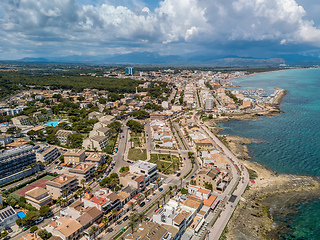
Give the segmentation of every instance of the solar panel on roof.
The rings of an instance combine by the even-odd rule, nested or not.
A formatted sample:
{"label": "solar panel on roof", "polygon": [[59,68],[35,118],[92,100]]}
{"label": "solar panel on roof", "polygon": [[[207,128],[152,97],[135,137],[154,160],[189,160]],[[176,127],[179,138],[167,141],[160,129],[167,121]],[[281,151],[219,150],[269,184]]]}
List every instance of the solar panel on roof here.
{"label": "solar panel on roof", "polygon": [[10,216],[6,210],[3,214],[4,214],[6,218]]}
{"label": "solar panel on roof", "polygon": [[12,214],[13,216],[16,212],[12,209],[10,209],[10,211]]}
{"label": "solar panel on roof", "polygon": [[1,218],[4,219],[5,218],[3,214],[4,213],[0,213]]}

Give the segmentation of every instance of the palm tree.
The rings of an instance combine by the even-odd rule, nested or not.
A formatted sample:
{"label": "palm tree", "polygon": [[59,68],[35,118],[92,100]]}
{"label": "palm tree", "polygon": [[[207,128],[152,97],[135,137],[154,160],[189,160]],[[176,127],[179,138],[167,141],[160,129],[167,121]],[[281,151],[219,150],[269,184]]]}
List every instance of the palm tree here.
{"label": "palm tree", "polygon": [[140,205],[142,201],[143,200],[139,197],[137,200],[137,203]]}
{"label": "palm tree", "polygon": [[135,203],[134,205],[134,203],[130,201],[130,203],[129,203],[132,210],[133,212],[134,210]]}
{"label": "palm tree", "polygon": [[83,185],[83,190],[84,188],[84,184],[85,186],[86,180],[85,179],[81,179],[80,183]]}
{"label": "palm tree", "polygon": [[156,201],[158,208],[159,208],[160,201],[158,201],[160,200]]}
{"label": "palm tree", "polygon": [[163,205],[165,204],[166,194],[163,194],[161,198],[164,200]]}
{"label": "palm tree", "polygon": [[77,195],[80,196],[80,202],[81,200],[81,196],[83,193],[84,192],[83,189],[78,189],[77,191]]}
{"label": "palm tree", "polygon": [[112,209],[111,211],[113,218],[114,219],[117,215],[117,211],[118,213],[117,209]]}
{"label": "palm tree", "polygon": [[90,186],[89,188],[88,186],[87,191],[92,192],[92,188]]}
{"label": "palm tree", "polygon": [[94,235],[93,238],[94,240],[95,236],[96,231],[97,233],[98,228],[94,225],[90,227],[92,228],[89,229],[89,233],[90,235]]}
{"label": "palm tree", "polygon": [[68,195],[69,191],[70,190],[66,189],[63,191],[63,196],[67,197],[66,196]]}
{"label": "palm tree", "polygon": [[176,192],[178,188],[177,185],[173,185],[175,186],[173,187]]}
{"label": "palm tree", "polygon": [[179,180],[180,180],[180,188],[182,188],[182,182],[183,178],[181,176]]}
{"label": "palm tree", "polygon": [[134,229],[136,222],[132,220],[130,220],[129,225],[129,227],[131,228],[132,234],[134,231]]}
{"label": "palm tree", "polygon": [[57,205],[58,203],[61,208],[61,203],[62,199],[61,196],[59,196],[56,201]]}
{"label": "palm tree", "polygon": [[142,211],[140,214],[139,212],[138,218],[141,222],[142,223],[143,218],[144,220],[145,215]]}
{"label": "palm tree", "polygon": [[109,221],[108,217],[106,216],[105,215],[102,219],[102,223],[106,225],[107,225],[107,224]]}
{"label": "palm tree", "polygon": [[66,199],[62,199],[61,202],[61,206],[63,207],[67,206],[68,202],[68,200]]}
{"label": "palm tree", "polygon": [[172,197],[173,194],[171,190],[169,191],[168,191],[167,195],[170,197]]}
{"label": "palm tree", "polygon": [[150,194],[147,192],[144,193],[145,198],[148,198],[146,197]]}

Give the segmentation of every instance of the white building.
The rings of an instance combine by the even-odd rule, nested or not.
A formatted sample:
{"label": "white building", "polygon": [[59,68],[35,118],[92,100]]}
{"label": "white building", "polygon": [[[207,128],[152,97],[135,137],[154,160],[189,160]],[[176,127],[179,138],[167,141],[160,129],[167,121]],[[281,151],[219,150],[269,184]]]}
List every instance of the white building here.
{"label": "white building", "polygon": [[157,166],[156,164],[144,161],[138,160],[130,165],[129,167],[129,171],[132,173],[136,173],[141,174],[145,176],[145,185],[148,186],[151,182],[155,181],[158,177]]}
{"label": "white building", "polygon": [[1,210],[0,211],[0,231],[1,231],[6,228],[8,228],[14,225],[15,225],[16,220],[18,220],[18,216],[14,209],[10,206],[9,206]]}
{"label": "white building", "polygon": [[207,98],[205,102],[205,109],[208,110],[212,110],[213,108],[213,101],[214,103],[213,98]]}

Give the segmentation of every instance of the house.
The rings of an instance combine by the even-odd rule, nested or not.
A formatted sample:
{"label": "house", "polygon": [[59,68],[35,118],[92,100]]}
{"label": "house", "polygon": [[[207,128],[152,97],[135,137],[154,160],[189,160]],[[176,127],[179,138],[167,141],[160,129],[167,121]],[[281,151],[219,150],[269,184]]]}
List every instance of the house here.
{"label": "house", "polygon": [[219,173],[219,170],[215,169],[211,169],[201,168],[198,172],[195,179],[196,179],[196,185],[199,186],[204,187],[204,188],[210,184],[212,185],[212,189],[216,189],[216,188],[220,181],[217,177]]}
{"label": "house", "polygon": [[0,137],[0,146],[4,146],[3,147],[8,144],[12,142],[12,140],[11,135],[1,134]]}
{"label": "house", "polygon": [[132,173],[136,173],[144,175],[145,179],[145,186],[148,186],[150,183],[155,181],[158,177],[157,166],[156,164],[144,161],[138,160],[130,165],[129,168],[130,172]]}
{"label": "house", "polygon": [[5,208],[0,210],[0,231],[1,231],[6,228],[8,228],[16,224],[16,220],[18,220],[18,216],[14,209],[10,206],[9,206]]}
{"label": "house", "polygon": [[52,201],[52,197],[46,189],[39,187],[35,187],[35,188],[26,192],[25,195],[26,202],[30,204],[39,210],[42,206],[47,205],[51,205]]}
{"label": "house", "polygon": [[138,192],[140,192],[144,190],[145,188],[145,178],[143,174],[133,173],[127,172],[120,175],[120,184],[122,184],[124,186],[130,186],[136,189],[138,189]]}
{"label": "house", "polygon": [[208,149],[213,147],[213,145],[211,141],[212,140],[210,140],[207,138],[203,139],[195,139],[194,142],[195,147],[199,149]]}
{"label": "house", "polygon": [[102,166],[105,163],[106,159],[106,154],[104,153],[91,153],[85,160],[85,162],[91,163],[95,165],[96,169],[98,166]]}
{"label": "house", "polygon": [[89,163],[80,162],[72,168],[70,169],[69,170],[69,174],[78,178],[79,186],[81,185],[81,180],[83,179],[87,182],[93,178],[94,176],[95,167],[93,164]]}
{"label": "house", "polygon": [[151,222],[141,222],[143,223],[139,224],[138,229],[134,232],[130,234],[129,234],[123,239],[128,240],[134,240],[138,239],[149,240],[159,240],[172,239],[167,237],[169,234],[166,228],[157,223]]}
{"label": "house", "polygon": [[64,163],[67,164],[75,164],[81,162],[83,162],[85,159],[85,150],[79,149],[69,149],[68,151],[64,153]]}
{"label": "house", "polygon": [[25,235],[18,239],[19,240],[43,240],[42,238],[38,236],[37,232],[31,233],[32,232],[25,234]]}
{"label": "house", "polygon": [[61,217],[54,221],[56,221],[56,226],[53,231],[53,235],[58,236],[64,240],[74,240],[79,238],[81,234],[82,229],[82,225],[78,222],[76,220],[69,218]]}
{"label": "house", "polygon": [[53,199],[56,199],[61,196],[64,195],[65,190],[68,190],[68,193],[72,193],[74,191],[78,188],[78,180],[76,176],[66,175],[67,174],[62,174],[46,182],[46,187],[50,194],[52,195]]}

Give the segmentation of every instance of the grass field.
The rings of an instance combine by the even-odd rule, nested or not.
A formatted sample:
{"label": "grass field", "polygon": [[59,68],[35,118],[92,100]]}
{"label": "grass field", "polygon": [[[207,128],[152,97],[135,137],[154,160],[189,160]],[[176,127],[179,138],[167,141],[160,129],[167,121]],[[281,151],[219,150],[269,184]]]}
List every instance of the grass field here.
{"label": "grass field", "polygon": [[129,149],[128,155],[128,159],[135,161],[140,160],[147,160],[147,154],[146,149]]}
{"label": "grass field", "polygon": [[167,154],[152,154],[151,153],[149,162],[151,162],[157,164],[157,167],[159,171],[165,174],[172,174],[178,170],[180,161],[178,156]]}

